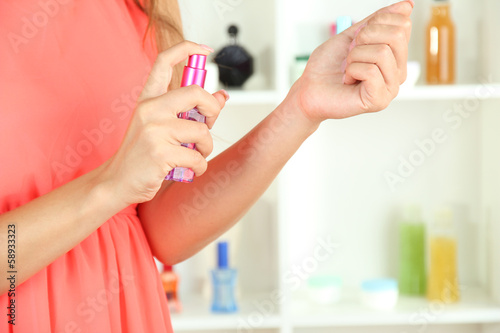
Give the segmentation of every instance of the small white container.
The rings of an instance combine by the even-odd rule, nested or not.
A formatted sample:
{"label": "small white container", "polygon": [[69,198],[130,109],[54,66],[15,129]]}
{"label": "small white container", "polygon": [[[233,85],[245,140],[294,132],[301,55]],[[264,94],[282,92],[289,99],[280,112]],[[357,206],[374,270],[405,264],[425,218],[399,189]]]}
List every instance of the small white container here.
{"label": "small white container", "polygon": [[361,300],[364,305],[370,308],[378,310],[389,310],[393,309],[396,305],[399,297],[398,284],[396,280],[392,279],[375,279],[373,280],[367,280],[362,282],[361,289]]}
{"label": "small white container", "polygon": [[419,62],[415,61],[409,61],[407,64],[407,78],[405,82],[401,85],[401,89],[410,89],[414,87],[418,81],[420,77],[421,73],[421,65]]}
{"label": "small white container", "polygon": [[336,276],[326,275],[317,275],[319,276],[314,276],[308,279],[308,293],[311,300],[315,303],[322,305],[329,305],[334,304],[339,302],[341,298],[341,294],[342,282],[340,278]]}

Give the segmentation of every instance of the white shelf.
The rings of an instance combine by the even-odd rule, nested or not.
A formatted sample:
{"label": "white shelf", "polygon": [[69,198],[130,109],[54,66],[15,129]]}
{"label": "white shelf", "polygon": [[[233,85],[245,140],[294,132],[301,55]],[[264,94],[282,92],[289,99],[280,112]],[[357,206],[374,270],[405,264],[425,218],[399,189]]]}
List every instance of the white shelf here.
{"label": "white shelf", "polygon": [[396,100],[444,100],[457,99],[476,98],[481,100],[488,99],[495,99],[500,98],[500,84],[497,83],[493,84],[488,84],[454,85],[432,86],[417,86],[410,88],[402,88]]}
{"label": "white shelf", "polygon": [[[291,305],[290,317],[286,321],[296,328],[307,328],[361,326],[400,326],[419,325],[424,321],[429,325],[491,323],[500,323],[500,304],[494,303],[488,295],[481,289],[475,288],[464,291],[462,301],[456,304],[445,305],[437,303],[429,303],[423,298],[401,297],[396,308],[391,311],[379,311],[362,307],[354,296],[347,297],[339,304],[328,306],[319,306],[303,298],[294,300]],[[241,301],[239,312],[232,314],[215,314],[210,312],[210,302],[200,297],[193,296],[183,300],[184,311],[180,314],[172,314],[172,321],[175,332],[201,330],[205,331],[232,330],[247,328],[258,329],[279,329],[285,321],[283,315],[277,312],[270,314],[262,315],[253,303],[256,299]],[[258,325],[252,325],[254,321],[258,321]]]}
{"label": "white shelf", "polygon": [[183,305],[183,312],[179,314],[171,314],[173,327],[175,332],[199,330],[205,331],[210,330],[216,331],[219,330],[235,330],[239,328],[251,326],[253,321],[259,320],[258,329],[276,329],[280,328],[282,321],[278,312],[263,316],[256,308],[253,302],[260,298],[248,299],[243,299],[239,304],[239,311],[233,314],[215,314],[210,311],[210,302],[202,297],[192,296],[181,300]]}
{"label": "white shelf", "polygon": [[230,100],[228,101],[228,105],[277,105],[280,101],[280,95],[277,91],[271,90],[254,90],[256,91],[248,90],[227,90],[230,96]]}
{"label": "white shelf", "polygon": [[462,301],[456,304],[447,305],[427,302],[424,298],[401,297],[396,308],[390,311],[377,311],[362,307],[354,296],[336,305],[328,306],[317,306],[306,300],[297,301],[292,308],[292,326],[301,328],[312,327],[351,326],[367,326],[380,325],[389,326],[394,325],[407,326],[412,324],[416,325],[425,321],[430,325],[443,324],[500,323],[500,304],[495,304],[486,293],[478,289],[472,289],[465,292]]}
{"label": "white shelf", "polygon": [[[396,230],[389,225],[404,202],[419,201],[430,218],[433,208],[443,203],[456,203],[467,212],[460,215],[464,227],[461,231],[466,242],[460,242],[461,281],[475,281],[492,289],[492,296],[480,291],[466,291],[462,303],[447,306],[435,319],[424,318],[432,331],[440,332],[483,333],[500,332],[500,247],[495,237],[500,232],[500,159],[496,153],[500,135],[496,125],[500,122],[500,112],[496,112],[500,101],[500,67],[497,60],[500,54],[496,33],[500,26],[496,17],[500,5],[498,0],[467,1],[456,3],[454,15],[456,22],[468,21],[469,25],[457,25],[457,82],[469,82],[473,84],[404,87],[390,108],[407,112],[385,112],[374,118],[361,117],[341,122],[331,122],[306,142],[288,164],[269,194],[252,213],[226,235],[234,246],[232,253],[240,267],[242,291],[279,289],[287,299],[292,300],[290,285],[283,277],[297,264],[311,258],[318,237],[332,234],[342,245],[327,262],[321,262],[318,274],[333,269],[347,281],[359,281],[369,276],[389,276],[396,268]],[[297,54],[313,51],[308,47],[318,45],[327,38],[329,24],[341,13],[359,19],[388,3],[383,0],[364,0],[357,2],[281,0],[223,1],[223,7],[204,0],[187,0],[179,3],[183,10],[186,38],[218,49],[227,44],[227,26],[237,21],[241,29],[240,43],[255,57],[255,73],[245,90],[229,90],[230,98],[226,106],[235,110],[218,124],[224,128],[222,138],[239,138],[282,101],[290,86],[290,63]],[[253,331],[261,333],[360,332],[403,332],[419,332],[421,327],[410,326],[419,310],[428,310],[430,304],[423,299],[403,298],[393,312],[378,312],[363,308],[354,297],[332,307],[319,307],[299,298],[282,304],[279,310],[264,317]],[[212,332],[236,332],[240,323],[260,314],[251,300],[242,301],[238,314],[216,315],[210,312],[210,302],[200,297],[182,298],[185,312],[171,315],[175,332],[193,333]],[[387,171],[399,172],[400,155],[407,159],[418,154],[432,137],[434,129],[444,129],[448,140],[436,146],[433,152],[395,192],[391,192],[383,177]],[[206,283],[207,271],[213,267],[214,249],[213,245],[189,261],[181,270],[182,287],[188,295],[198,290],[201,282]],[[414,27],[408,58],[425,64],[423,44],[430,0],[426,0],[414,8]],[[488,99],[480,105],[480,111],[460,120],[442,119],[447,107],[471,99]],[[320,180],[297,182],[296,174],[311,165],[323,165],[329,167]],[[482,84],[481,76],[498,82],[493,84]]]}
{"label": "white shelf", "polygon": [[[428,86],[417,86],[409,88],[402,88],[396,100],[397,101],[440,100],[449,100],[475,98],[482,100],[489,99],[500,99],[500,83],[484,85],[480,84],[460,85]],[[238,90],[228,90],[230,97],[228,105],[240,106],[245,105],[275,105],[279,104],[284,96],[280,96],[279,92],[272,90],[258,90],[254,91]]]}

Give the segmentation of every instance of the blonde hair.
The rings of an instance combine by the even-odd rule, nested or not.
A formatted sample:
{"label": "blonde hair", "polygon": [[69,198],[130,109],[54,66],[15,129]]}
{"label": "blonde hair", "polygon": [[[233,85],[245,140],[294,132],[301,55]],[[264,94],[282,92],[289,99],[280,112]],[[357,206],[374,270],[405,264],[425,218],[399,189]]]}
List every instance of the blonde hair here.
{"label": "blonde hair", "polygon": [[[149,16],[149,23],[144,38],[150,37],[154,39],[158,52],[163,51],[176,44],[184,40],[182,27],[182,23],[179,6],[177,0],[134,0],[135,4],[144,12]],[[180,64],[175,67],[169,88],[174,89],[179,87],[183,68],[183,64]]]}

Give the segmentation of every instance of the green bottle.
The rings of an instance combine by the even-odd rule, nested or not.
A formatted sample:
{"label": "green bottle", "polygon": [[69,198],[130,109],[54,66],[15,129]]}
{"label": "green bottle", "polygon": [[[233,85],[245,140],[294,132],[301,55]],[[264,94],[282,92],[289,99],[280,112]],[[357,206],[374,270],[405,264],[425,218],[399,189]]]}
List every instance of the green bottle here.
{"label": "green bottle", "polygon": [[425,225],[422,220],[421,215],[421,211],[419,206],[414,205],[407,208],[405,218],[399,223],[399,242],[400,246],[399,267],[399,290],[402,295],[419,296],[424,296],[426,293],[426,283],[427,276],[425,262]]}

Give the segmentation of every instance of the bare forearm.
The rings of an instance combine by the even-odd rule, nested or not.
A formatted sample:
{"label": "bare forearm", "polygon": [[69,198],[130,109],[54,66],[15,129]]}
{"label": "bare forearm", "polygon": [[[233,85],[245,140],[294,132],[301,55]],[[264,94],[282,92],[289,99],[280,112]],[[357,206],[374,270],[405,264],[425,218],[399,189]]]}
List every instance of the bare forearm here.
{"label": "bare forearm", "polygon": [[[191,185],[175,184],[165,184],[153,200],[139,207],[143,225],[154,253],[159,259],[169,263],[175,263],[190,256],[230,227],[258,198],[301,144],[317,127],[321,121],[328,119],[341,119],[385,109],[396,96],[400,85],[406,78],[408,43],[411,32],[411,15],[415,1],[409,0],[399,2],[382,9],[322,44],[312,53],[303,75],[297,80],[284,103],[244,138],[212,161],[208,172]],[[218,179],[225,179],[222,175],[228,177],[228,182]]]}
{"label": "bare forearm", "polygon": [[[96,179],[95,170],[16,209],[0,215],[0,271],[4,272],[11,270],[8,266],[8,244],[15,244],[15,268],[17,272],[17,284],[22,283],[78,244],[114,214],[125,207],[121,207],[108,197],[107,185]],[[0,295],[8,290],[8,280],[0,279]],[[9,224],[15,226],[15,242],[12,241],[14,237],[8,237]]]}
{"label": "bare forearm", "polygon": [[165,186],[152,201],[139,205],[139,214],[154,254],[162,261],[173,264],[183,260],[197,252],[232,226],[249,209],[268,187],[285,164],[305,140],[318,127],[289,106],[293,103],[284,102],[272,113],[247,135],[223,153],[210,161],[208,171],[189,185],[176,183]]}

